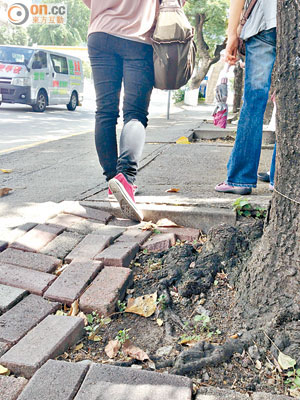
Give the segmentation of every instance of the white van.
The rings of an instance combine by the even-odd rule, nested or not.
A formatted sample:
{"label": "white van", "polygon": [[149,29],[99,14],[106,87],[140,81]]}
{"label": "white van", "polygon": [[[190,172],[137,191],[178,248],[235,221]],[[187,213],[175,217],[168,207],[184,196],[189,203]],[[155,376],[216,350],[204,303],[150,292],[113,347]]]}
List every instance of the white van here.
{"label": "white van", "polygon": [[83,99],[83,82],[84,80],[81,59],[56,52],[36,48],[12,46],[6,46],[0,45],[0,103],[18,103],[31,105],[34,111],[39,112],[45,111],[47,105],[51,105],[66,104],[68,110],[74,111],[79,104],[80,106]]}

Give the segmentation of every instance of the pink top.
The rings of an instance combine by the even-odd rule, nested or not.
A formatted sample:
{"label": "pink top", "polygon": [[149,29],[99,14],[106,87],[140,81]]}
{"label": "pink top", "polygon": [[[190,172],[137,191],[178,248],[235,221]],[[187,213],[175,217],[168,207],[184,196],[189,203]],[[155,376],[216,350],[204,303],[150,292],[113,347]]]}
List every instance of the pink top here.
{"label": "pink top", "polygon": [[83,0],[86,5],[91,9],[90,25],[89,26],[88,34],[96,32],[104,32],[113,35],[147,43],[151,43],[150,39],[159,7],[159,0]]}

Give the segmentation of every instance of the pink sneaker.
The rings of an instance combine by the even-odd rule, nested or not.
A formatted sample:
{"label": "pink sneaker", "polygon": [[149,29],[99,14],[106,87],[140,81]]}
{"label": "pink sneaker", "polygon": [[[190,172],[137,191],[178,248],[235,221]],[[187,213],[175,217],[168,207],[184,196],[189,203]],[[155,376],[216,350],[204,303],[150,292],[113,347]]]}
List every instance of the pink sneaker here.
{"label": "pink sneaker", "polygon": [[109,188],[119,203],[122,212],[124,216],[130,219],[137,221],[143,221],[143,215],[141,211],[137,208],[134,197],[134,189],[133,185],[129,184],[128,182],[122,173],[120,173],[108,182]]}
{"label": "pink sneaker", "polygon": [[251,194],[252,190],[251,187],[245,187],[233,186],[229,185],[225,182],[222,182],[215,187],[215,191],[225,193],[231,193],[241,195],[247,195]]}
{"label": "pink sneaker", "polygon": [[[114,200],[115,198],[115,197],[112,192],[110,188],[108,188],[108,196],[109,200]],[[132,185],[134,194],[135,196],[138,192],[138,187],[136,185]]]}

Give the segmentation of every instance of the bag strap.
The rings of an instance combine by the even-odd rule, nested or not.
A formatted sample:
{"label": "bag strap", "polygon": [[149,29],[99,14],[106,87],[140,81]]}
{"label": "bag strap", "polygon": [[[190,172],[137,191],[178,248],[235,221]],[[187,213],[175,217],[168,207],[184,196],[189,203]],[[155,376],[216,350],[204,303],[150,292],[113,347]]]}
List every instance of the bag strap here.
{"label": "bag strap", "polygon": [[257,2],[257,0],[251,0],[251,1],[247,9],[243,15],[240,22],[241,27],[243,27],[247,21],[251,14]]}

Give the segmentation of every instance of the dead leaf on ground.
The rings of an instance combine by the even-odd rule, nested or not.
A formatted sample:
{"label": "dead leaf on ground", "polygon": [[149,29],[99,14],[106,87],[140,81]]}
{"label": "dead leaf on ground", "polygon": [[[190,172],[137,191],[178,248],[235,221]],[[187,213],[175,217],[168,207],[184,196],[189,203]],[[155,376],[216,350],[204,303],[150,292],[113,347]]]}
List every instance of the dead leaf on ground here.
{"label": "dead leaf on ground", "polygon": [[149,360],[149,357],[146,352],[132,344],[129,340],[126,340],[123,345],[122,348],[123,353],[128,356],[137,360],[142,361]]}
{"label": "dead leaf on ground", "polygon": [[180,138],[176,140],[176,144],[190,144],[189,139],[187,137],[183,136],[181,137]]}
{"label": "dead leaf on ground", "polygon": [[74,349],[74,351],[78,351],[83,348],[83,343],[81,343],[77,345]]}
{"label": "dead leaf on ground", "polygon": [[164,192],[169,193],[176,193],[180,191],[180,189],[178,188],[172,188],[168,189]]}
{"label": "dead leaf on ground", "polygon": [[95,334],[97,333],[91,333],[88,337],[89,340],[91,341],[98,342],[102,340],[102,337],[98,335]]}
{"label": "dead leaf on ground", "polygon": [[278,362],[280,366],[283,370],[288,370],[286,369],[293,368],[296,364],[296,360],[295,360],[289,356],[285,354],[280,351],[279,350],[278,361]]}
{"label": "dead leaf on ground", "polygon": [[138,297],[136,298],[130,298],[128,301],[127,308],[126,306],[125,312],[133,313],[146,317],[150,317],[155,312],[157,305],[157,292],[155,292],[155,293]]}
{"label": "dead leaf on ground", "polygon": [[8,194],[14,189],[11,188],[1,188],[0,191],[0,197],[1,197]]}
{"label": "dead leaf on ground", "polygon": [[182,227],[180,226],[167,218],[162,218],[164,219],[160,219],[157,223],[156,226],[159,227],[163,227],[167,228],[172,227],[176,228],[177,227]]}
{"label": "dead leaf on ground", "polygon": [[143,227],[142,226],[142,231],[151,230],[151,231],[157,228],[156,224],[152,223],[152,221],[148,221],[150,222],[145,223]]}
{"label": "dead leaf on ground", "polygon": [[184,345],[189,347],[193,347],[198,343],[200,342],[194,339],[186,338],[181,340],[180,339],[179,344]]}
{"label": "dead leaf on ground", "polygon": [[8,375],[10,374],[10,370],[5,367],[1,365],[0,366],[0,375]]}
{"label": "dead leaf on ground", "polygon": [[115,358],[119,351],[121,346],[120,342],[117,340],[110,340],[106,347],[105,346],[105,351],[106,355],[110,358]]}
{"label": "dead leaf on ground", "polygon": [[12,171],[12,169],[0,169],[1,172],[6,173],[11,173]]}
{"label": "dead leaf on ground", "polygon": [[79,312],[79,304],[78,300],[75,300],[72,304],[70,310],[68,314],[68,316],[76,316]]}

